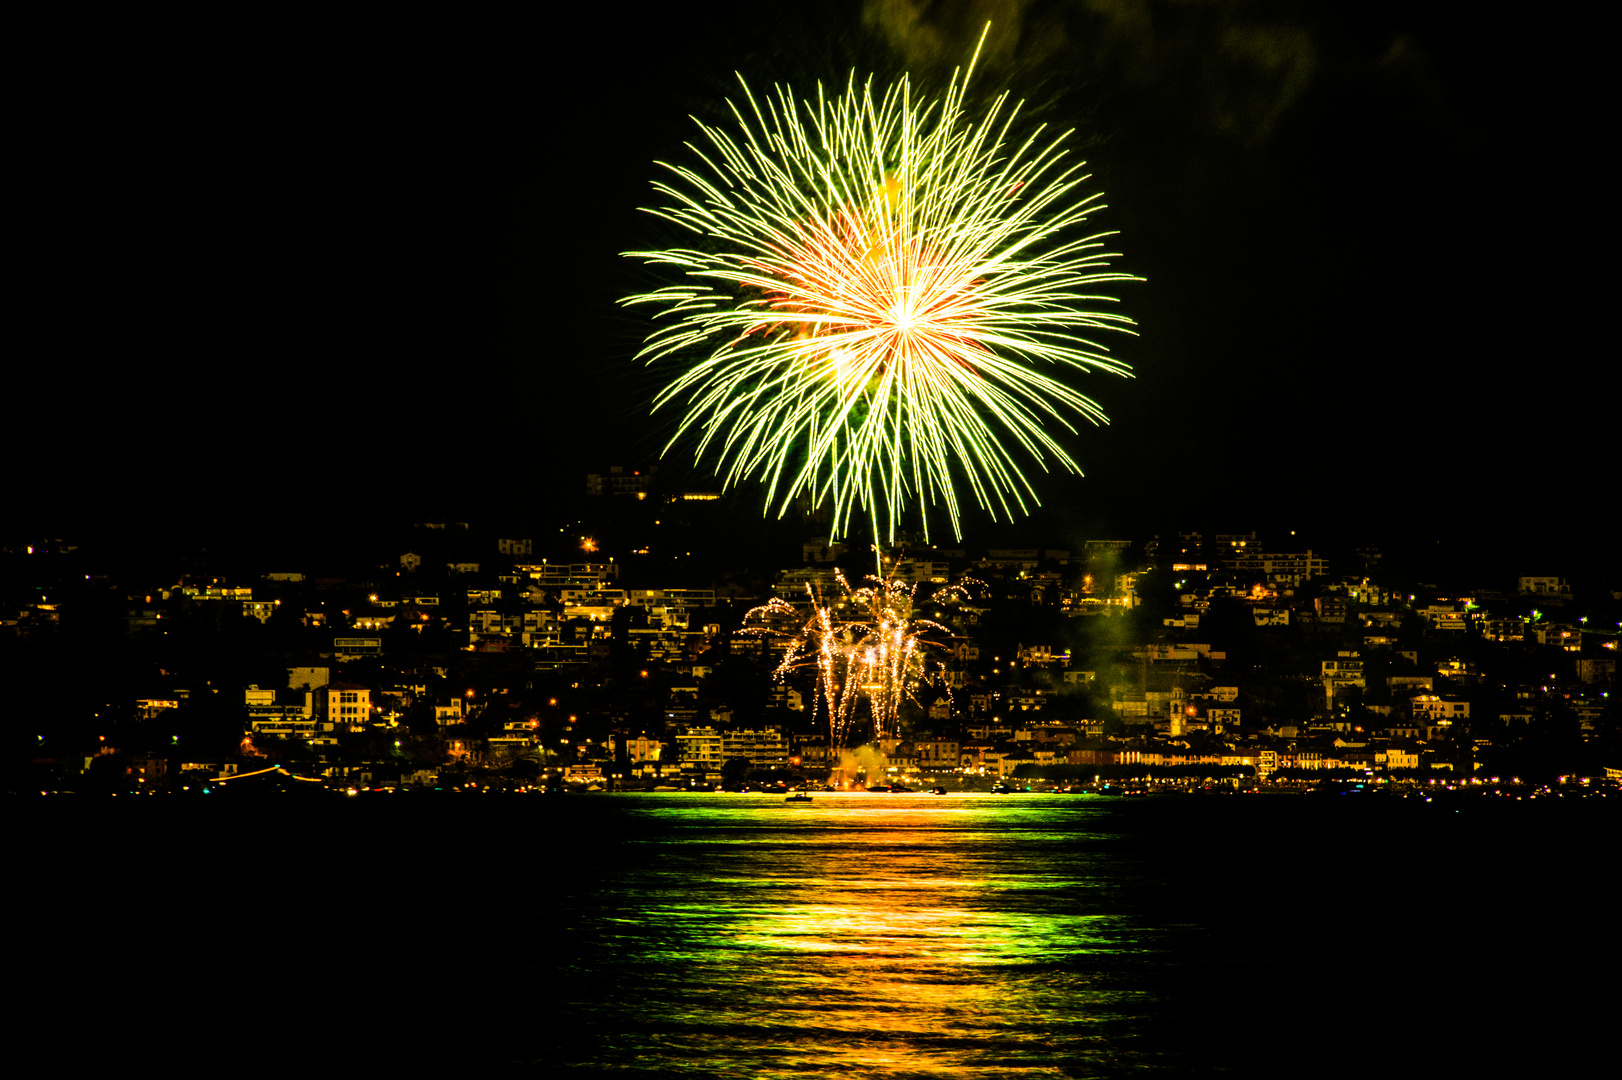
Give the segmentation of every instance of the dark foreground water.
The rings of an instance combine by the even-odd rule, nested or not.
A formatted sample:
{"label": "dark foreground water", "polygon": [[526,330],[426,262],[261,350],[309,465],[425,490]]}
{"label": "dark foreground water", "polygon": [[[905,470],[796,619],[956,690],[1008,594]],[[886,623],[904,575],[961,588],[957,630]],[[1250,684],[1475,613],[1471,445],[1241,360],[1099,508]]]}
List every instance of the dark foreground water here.
{"label": "dark foreground water", "polygon": [[245,1053],[301,1068],[379,1065],[399,1072],[519,1071],[532,1075],[742,1077],[1063,1077],[1578,1072],[1615,1018],[1615,813],[1606,805],[1515,807],[1341,798],[820,795],[808,806],[763,796],[673,794],[515,798],[377,799],[311,803],[105,803],[26,808],[14,841],[26,914],[13,924],[20,984],[32,987],[27,1017],[59,1053],[201,1065]]}

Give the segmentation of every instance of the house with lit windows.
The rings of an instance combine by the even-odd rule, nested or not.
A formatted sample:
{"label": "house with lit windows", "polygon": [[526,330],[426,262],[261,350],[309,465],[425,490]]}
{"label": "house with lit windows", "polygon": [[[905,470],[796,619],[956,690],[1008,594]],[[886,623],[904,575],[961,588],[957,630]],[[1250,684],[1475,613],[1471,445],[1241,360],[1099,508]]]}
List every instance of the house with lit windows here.
{"label": "house with lit windows", "polygon": [[331,732],[330,725],[323,729],[315,717],[314,691],[262,689],[256,684],[248,687],[244,692],[244,700],[248,713],[250,729],[255,733],[313,740]]}
{"label": "house with lit windows", "polygon": [[719,782],[724,761],[723,735],[716,727],[707,725],[690,725],[675,736],[681,772],[695,779]]}
{"label": "house with lit windows", "polygon": [[362,731],[370,719],[371,711],[370,690],[361,685],[345,682],[333,682],[315,690],[316,716],[319,723],[332,724],[336,730]]}

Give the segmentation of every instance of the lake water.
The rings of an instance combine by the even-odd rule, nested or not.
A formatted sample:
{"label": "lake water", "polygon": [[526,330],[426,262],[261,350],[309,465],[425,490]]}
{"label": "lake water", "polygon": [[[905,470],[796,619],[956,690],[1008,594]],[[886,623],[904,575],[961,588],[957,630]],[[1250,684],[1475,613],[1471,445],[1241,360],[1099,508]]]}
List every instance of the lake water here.
{"label": "lake water", "polygon": [[[38,919],[65,940],[45,981],[131,1038],[213,1054],[273,1045],[294,1060],[570,1076],[813,1077],[1043,1077],[1333,1075],[1506,1066],[1557,1072],[1603,1030],[1611,1006],[1589,977],[1606,979],[1615,831],[1609,807],[1511,808],[1337,798],[829,795],[795,806],[778,796],[671,794],[363,800],[309,805],[169,803],[35,815]],[[69,860],[39,837],[87,834],[87,814],[100,838]],[[99,911],[89,946],[66,906],[89,896]],[[161,1003],[151,996],[162,972],[181,975]]]}
{"label": "lake water", "polygon": [[1129,896],[1155,887],[1109,829],[1109,811],[1087,809],[1081,800],[823,795],[810,805],[785,805],[782,799],[640,799],[620,810],[621,857],[558,911],[568,937],[566,969],[577,985],[562,993],[556,1019],[567,1038],[561,1059],[582,1066],[761,1078],[814,1075],[1055,1075],[1054,1068],[1085,1063],[1133,1068],[1162,1061],[1168,1054],[1141,1037],[1166,983],[1158,969],[1191,928],[1139,919]]}

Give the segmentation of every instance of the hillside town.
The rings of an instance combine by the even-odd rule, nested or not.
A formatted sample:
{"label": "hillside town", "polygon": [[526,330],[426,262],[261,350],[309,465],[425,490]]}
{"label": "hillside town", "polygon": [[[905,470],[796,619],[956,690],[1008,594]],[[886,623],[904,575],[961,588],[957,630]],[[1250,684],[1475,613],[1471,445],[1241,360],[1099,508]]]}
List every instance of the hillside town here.
{"label": "hillside town", "polygon": [[[255,787],[344,791],[821,789],[1072,790],[1120,783],[1276,790],[1335,781],[1438,784],[1616,780],[1622,757],[1615,689],[1622,589],[1515,566],[1464,590],[1393,578],[1369,544],[1332,558],[1290,534],[1181,532],[1083,539],[1072,548],[970,548],[909,538],[878,551],[809,534],[776,566],[734,551],[668,550],[720,541],[701,518],[710,495],[654,495],[641,473],[617,470],[587,479],[587,505],[624,515],[612,546],[574,521],[547,537],[499,534],[471,522],[420,521],[356,543],[357,557],[339,574],[265,556],[228,567],[208,556],[138,579],[64,537],[7,544],[0,640],[29,721],[7,748],[11,791],[171,792]],[[860,701],[846,737],[833,733],[817,664],[782,664],[800,616],[810,618],[817,597],[839,618],[882,560],[883,576],[909,589],[913,616],[932,627],[894,723],[876,732]],[[757,610],[775,596],[794,607],[774,624]]]}

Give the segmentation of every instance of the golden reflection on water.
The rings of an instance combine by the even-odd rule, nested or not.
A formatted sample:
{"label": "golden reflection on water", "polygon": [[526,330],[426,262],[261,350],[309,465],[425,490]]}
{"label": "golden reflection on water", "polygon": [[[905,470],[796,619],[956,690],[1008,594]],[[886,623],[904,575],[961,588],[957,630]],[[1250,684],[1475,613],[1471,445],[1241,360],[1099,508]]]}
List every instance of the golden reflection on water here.
{"label": "golden reflection on water", "polygon": [[[668,894],[644,914],[661,930],[649,960],[686,973],[696,984],[672,994],[674,1030],[657,1040],[673,1054],[661,1068],[726,1075],[1054,1076],[1089,1045],[1107,1043],[1099,1026],[1117,1017],[1126,995],[1093,982],[1088,959],[1137,949],[1119,915],[1078,910],[1075,898],[1093,886],[1085,852],[1068,851],[1024,860],[1020,854],[1087,837],[1085,830],[1053,827],[1052,812],[978,800],[880,802],[877,796],[819,797],[816,809],[707,801],[649,807],[677,828],[659,837],[666,855],[694,844],[719,862],[696,898]],[[685,1035],[705,1039],[705,1051],[695,1060],[678,1051]]]}

